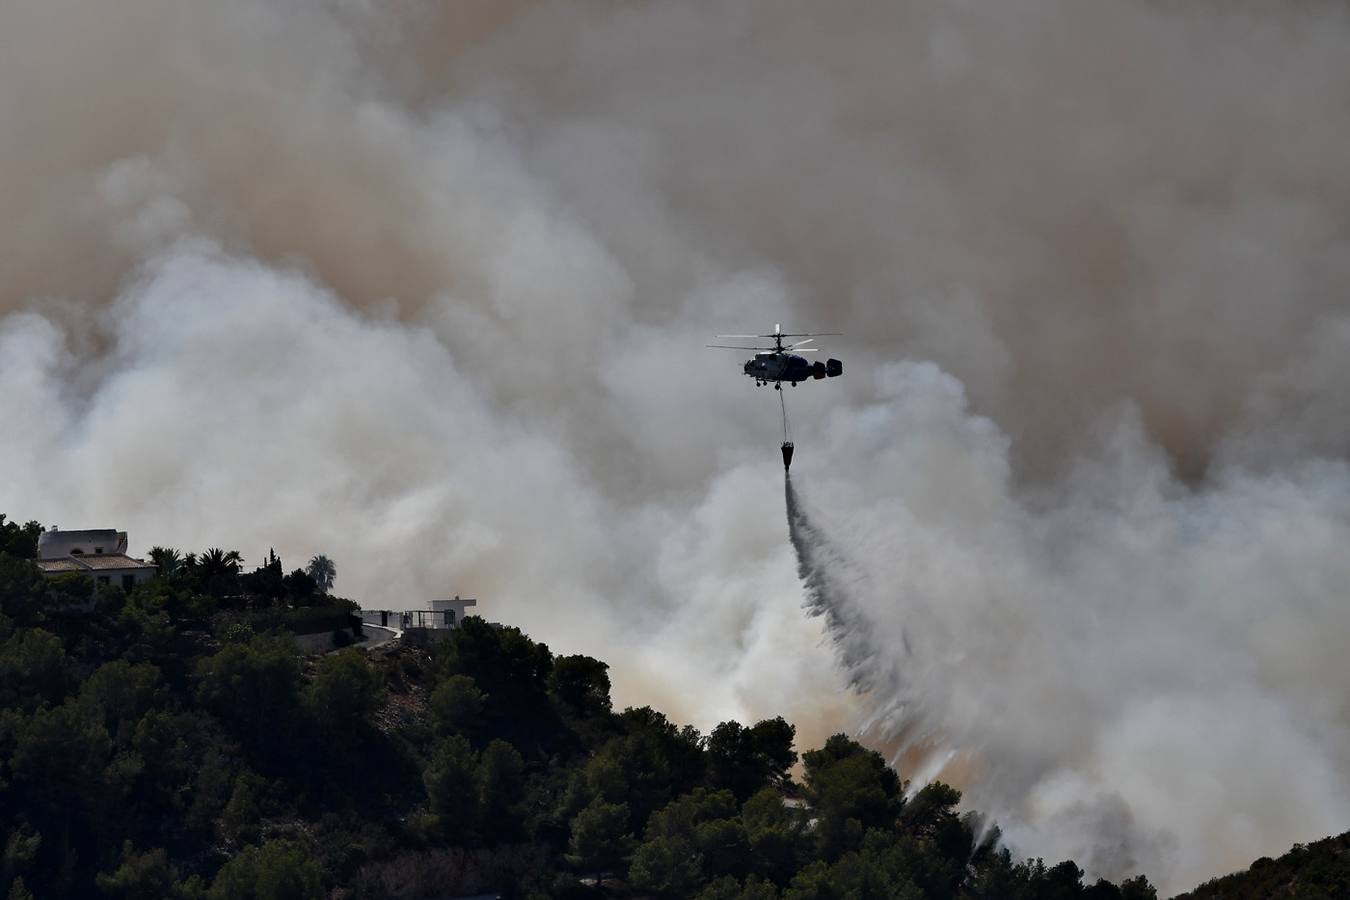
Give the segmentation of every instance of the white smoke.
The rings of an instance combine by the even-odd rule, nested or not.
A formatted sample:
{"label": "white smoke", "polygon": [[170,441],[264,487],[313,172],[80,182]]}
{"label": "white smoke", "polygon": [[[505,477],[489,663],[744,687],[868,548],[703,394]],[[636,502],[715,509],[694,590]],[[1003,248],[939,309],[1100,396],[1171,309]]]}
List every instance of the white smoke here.
{"label": "white smoke", "polygon": [[[255,563],[271,545],[292,565],[320,551],[338,561],[338,590],[371,606],[415,604],[456,591],[557,647],[611,660],[619,702],[649,702],[700,724],[783,713],[809,746],[833,729],[868,721],[877,741],[925,741],[929,773],[949,754],[973,805],[993,812],[1022,853],[1074,856],[1109,875],[1138,867],[1171,888],[1346,825],[1346,672],[1334,650],[1343,620],[1349,294],[1350,23],[1339,4],[1001,2],[732,2],[710,5],[309,0],[284,3],[18,1],[0,17],[0,511],[67,527],[126,527],[135,545],[236,546]],[[847,364],[844,378],[789,389],[803,507],[848,560],[846,588],[875,630],[841,673],[817,620],[806,619],[778,499],[777,402],[739,375],[740,358],[700,349],[710,335],[774,324],[847,333],[824,347]],[[845,692],[850,676],[874,684],[861,698]]]}
{"label": "white smoke", "polygon": [[[1341,637],[1350,626],[1342,588],[1350,579],[1350,465],[1314,460],[1270,474],[1217,466],[1202,486],[1180,483],[1129,407],[1100,423],[1096,445],[1050,490],[1022,492],[1009,476],[1007,441],[985,420],[969,416],[960,384],[930,364],[899,364],[878,372],[875,404],[832,417],[830,464],[811,467],[806,501],[797,500],[795,532],[805,529],[803,562],[813,604],[826,613],[852,677],[866,688],[874,711],[866,732],[919,759],[916,770],[932,775],[953,761],[973,806],[994,815],[1015,847],[1053,858],[1074,858],[1091,871],[1118,878],[1142,870],[1169,889],[1181,888],[1297,840],[1342,830],[1350,820],[1350,729]],[[824,541],[847,548],[848,557],[811,555]]]}

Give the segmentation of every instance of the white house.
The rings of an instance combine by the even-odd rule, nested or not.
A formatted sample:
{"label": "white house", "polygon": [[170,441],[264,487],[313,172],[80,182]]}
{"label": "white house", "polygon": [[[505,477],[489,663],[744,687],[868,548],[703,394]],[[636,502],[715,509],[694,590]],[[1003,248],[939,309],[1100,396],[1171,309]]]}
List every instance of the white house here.
{"label": "white house", "polygon": [[468,608],[476,605],[478,600],[455,595],[452,599],[434,600],[429,601],[426,608],[407,610],[361,610],[363,621],[368,624],[390,627],[405,631],[416,630],[445,632],[456,627],[468,613]]}
{"label": "white house", "polygon": [[467,608],[477,604],[476,599],[465,598],[455,595],[452,599],[436,600],[430,600],[429,605],[431,615],[426,627],[435,628],[454,628],[467,614]]}
{"label": "white house", "polygon": [[157,571],[154,565],[126,555],[128,544],[127,533],[111,529],[63,531],[53,529],[40,534],[38,542],[38,558],[34,561],[44,575],[50,577],[71,572],[86,574],[101,584],[116,584],[127,590],[154,577]]}

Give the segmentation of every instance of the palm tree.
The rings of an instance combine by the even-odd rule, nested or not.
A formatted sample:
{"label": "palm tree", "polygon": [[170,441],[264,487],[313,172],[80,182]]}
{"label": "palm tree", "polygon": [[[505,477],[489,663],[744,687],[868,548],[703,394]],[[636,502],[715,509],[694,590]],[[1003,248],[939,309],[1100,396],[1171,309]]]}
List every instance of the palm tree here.
{"label": "palm tree", "polygon": [[155,565],[160,576],[169,577],[177,573],[183,565],[183,559],[178,549],[155,546],[149,552],[150,561]]}
{"label": "palm tree", "polygon": [[198,562],[198,572],[203,582],[209,584],[214,577],[229,574],[229,565],[226,560],[226,552],[217,547],[213,547],[205,551],[201,556]]}
{"label": "palm tree", "polygon": [[238,575],[241,570],[243,558],[238,550],[225,551],[217,547],[213,547],[204,552],[198,562],[202,575],[207,578],[218,575]]}
{"label": "palm tree", "polygon": [[306,572],[314,581],[316,585],[322,592],[327,593],[332,588],[336,575],[336,567],[334,562],[325,555],[320,554],[312,558],[309,563]]}

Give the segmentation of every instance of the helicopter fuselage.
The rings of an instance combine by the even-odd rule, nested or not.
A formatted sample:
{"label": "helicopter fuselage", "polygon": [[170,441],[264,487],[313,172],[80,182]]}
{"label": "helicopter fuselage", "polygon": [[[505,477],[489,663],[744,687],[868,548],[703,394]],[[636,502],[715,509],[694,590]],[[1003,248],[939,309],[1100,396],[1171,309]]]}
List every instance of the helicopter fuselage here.
{"label": "helicopter fuselage", "polygon": [[798,382],[813,378],[821,379],[842,374],[842,364],[839,360],[831,359],[827,362],[810,362],[802,356],[784,352],[768,352],[759,354],[744,364],[744,372],[762,385],[771,382],[779,383],[786,381],[794,385]]}

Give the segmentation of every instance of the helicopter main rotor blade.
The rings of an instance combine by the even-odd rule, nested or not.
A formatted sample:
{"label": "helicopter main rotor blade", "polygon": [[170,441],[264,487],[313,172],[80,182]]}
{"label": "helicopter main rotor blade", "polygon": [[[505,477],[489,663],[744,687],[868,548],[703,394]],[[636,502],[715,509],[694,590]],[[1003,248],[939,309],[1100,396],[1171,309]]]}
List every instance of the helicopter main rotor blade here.
{"label": "helicopter main rotor blade", "polygon": [[777,333],[755,334],[718,334],[714,336],[719,339],[743,339],[766,338],[806,337],[831,336],[841,336],[843,333],[824,333],[818,332],[816,333]]}
{"label": "helicopter main rotor blade", "polygon": [[750,347],[726,345],[704,345],[709,348],[730,349],[748,351],[771,351],[777,349],[770,347]]}

